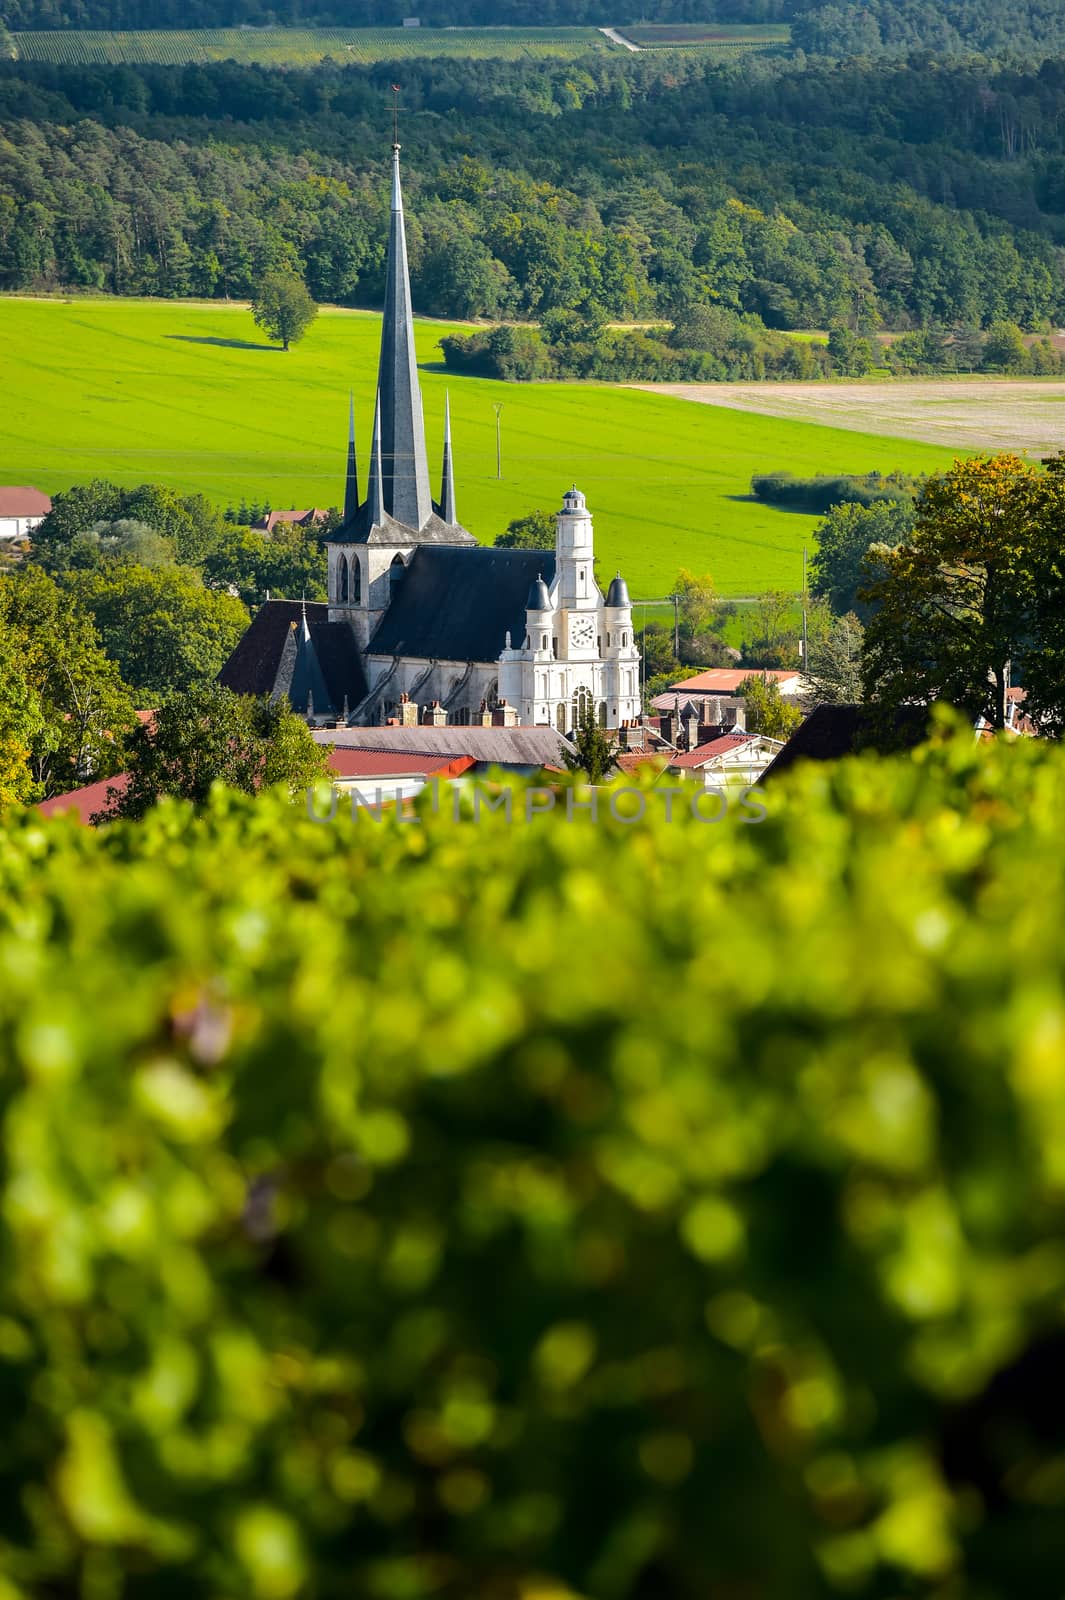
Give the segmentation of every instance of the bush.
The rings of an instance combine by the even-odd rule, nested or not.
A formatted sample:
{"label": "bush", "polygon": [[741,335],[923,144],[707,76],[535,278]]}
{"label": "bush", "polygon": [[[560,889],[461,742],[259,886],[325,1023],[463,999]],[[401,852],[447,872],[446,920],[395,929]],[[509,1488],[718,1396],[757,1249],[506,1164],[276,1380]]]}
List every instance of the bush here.
{"label": "bush", "polygon": [[786,470],[752,476],[751,489],[754,496],[770,504],[825,516],[837,505],[854,504],[866,507],[887,502],[912,501],[922,480],[896,472],[885,474],[874,472],[863,475],[818,476],[811,478],[798,478]]}
{"label": "bush", "polygon": [[648,790],[646,824],[456,822],[315,824],[281,802],[219,795],[202,820],[178,804],[96,834],[27,814],[0,838],[0,1038],[4,1055],[0,1310],[2,1569],[10,1595],[457,1600],[570,1593],[613,1600],[977,1594],[990,1600],[1057,1595],[1065,1550],[1055,1474],[1063,1440],[1054,1386],[1064,1331],[1065,950],[1060,934],[1065,756],[1052,746],[976,746],[969,735],[911,758],[813,767],[767,793],[761,826],[665,821],[661,793]]}

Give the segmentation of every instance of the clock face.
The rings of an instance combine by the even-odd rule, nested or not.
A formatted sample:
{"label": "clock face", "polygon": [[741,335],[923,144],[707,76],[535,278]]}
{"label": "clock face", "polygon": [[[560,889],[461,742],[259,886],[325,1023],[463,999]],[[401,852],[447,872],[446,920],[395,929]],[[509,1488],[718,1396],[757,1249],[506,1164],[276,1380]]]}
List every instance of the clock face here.
{"label": "clock face", "polygon": [[595,636],[595,625],[593,619],[586,617],[578,617],[573,619],[570,626],[570,643],[577,648],[588,648],[593,644]]}

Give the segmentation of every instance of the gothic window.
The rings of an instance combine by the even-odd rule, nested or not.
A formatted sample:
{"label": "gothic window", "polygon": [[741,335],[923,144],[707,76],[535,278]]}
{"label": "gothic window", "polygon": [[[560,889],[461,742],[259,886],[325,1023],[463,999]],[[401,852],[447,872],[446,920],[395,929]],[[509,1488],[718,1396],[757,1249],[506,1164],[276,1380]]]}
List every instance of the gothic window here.
{"label": "gothic window", "polygon": [[348,600],[348,564],[345,555],[341,554],[338,559],[336,569],[336,588],[337,600],[339,604],[346,604]]}
{"label": "gothic window", "polygon": [[351,568],[350,597],[352,603],[357,605],[361,603],[361,564],[357,556],[353,555],[351,559]]}
{"label": "gothic window", "polygon": [[390,587],[390,596],[394,596],[398,584],[402,579],[405,572],[405,565],[401,556],[397,555],[393,560],[389,569]]}
{"label": "gothic window", "polygon": [[576,729],[581,726],[586,715],[592,711],[592,697],[590,691],[585,687],[580,687],[574,693],[572,705],[572,726]]}
{"label": "gothic window", "polygon": [[565,733],[566,729],[566,707],[563,702],[559,702],[556,708],[556,727],[559,732]]}

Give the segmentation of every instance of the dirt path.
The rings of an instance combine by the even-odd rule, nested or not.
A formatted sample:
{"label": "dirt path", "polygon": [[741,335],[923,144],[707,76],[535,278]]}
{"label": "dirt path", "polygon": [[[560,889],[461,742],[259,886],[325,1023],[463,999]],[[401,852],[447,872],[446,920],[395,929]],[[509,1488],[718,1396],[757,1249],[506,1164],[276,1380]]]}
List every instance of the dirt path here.
{"label": "dirt path", "polygon": [[630,386],[701,403],[884,436],[906,438],[973,451],[1007,450],[1038,457],[1065,450],[1065,383],[1057,380],[964,379],[837,383],[766,383],[644,384]]}
{"label": "dirt path", "polygon": [[597,30],[613,42],[633,53],[640,53],[642,48],[621,35],[618,31],[610,27],[601,27]]}

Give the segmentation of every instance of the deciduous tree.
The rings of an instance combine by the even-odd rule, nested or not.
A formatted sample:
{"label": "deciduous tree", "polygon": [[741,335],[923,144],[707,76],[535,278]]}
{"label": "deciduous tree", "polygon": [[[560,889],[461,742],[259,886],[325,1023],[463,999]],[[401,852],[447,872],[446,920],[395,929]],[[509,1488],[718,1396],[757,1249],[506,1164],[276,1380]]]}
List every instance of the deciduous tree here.
{"label": "deciduous tree", "polygon": [[252,312],[255,323],[286,351],[302,338],[317,315],[318,309],[302,279],[293,273],[276,271],[265,275],[258,286],[252,305]]}
{"label": "deciduous tree", "polygon": [[930,479],[918,501],[913,531],[904,544],[883,553],[883,574],[868,591],[877,607],[866,634],[863,674],[866,697],[889,706],[943,700],[1000,728],[1005,725],[1012,665],[1027,653],[1038,656],[1037,623],[1038,569],[1041,561],[1039,527],[1046,504],[1046,479],[1014,455],[1003,455],[957,463],[950,472]]}
{"label": "deciduous tree", "polygon": [[248,794],[281,785],[293,795],[329,776],[328,750],[314,741],[305,723],[294,714],[287,702],[240,696],[217,684],[205,684],[170,699],[157,712],[152,724],[139,727],[129,743],[127,758],[128,786],[109,791],[108,806],[94,820],[141,817],[163,794],[186,799],[204,805],[215,781]]}

